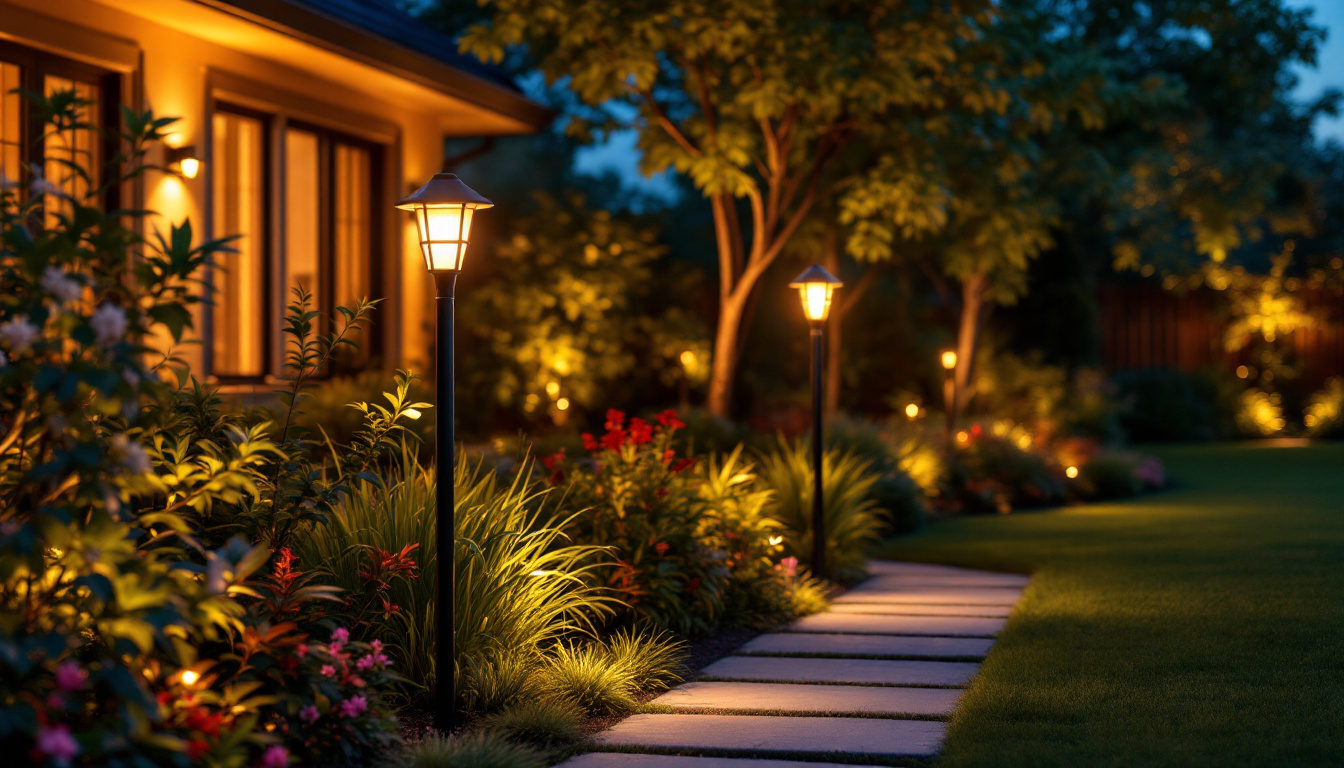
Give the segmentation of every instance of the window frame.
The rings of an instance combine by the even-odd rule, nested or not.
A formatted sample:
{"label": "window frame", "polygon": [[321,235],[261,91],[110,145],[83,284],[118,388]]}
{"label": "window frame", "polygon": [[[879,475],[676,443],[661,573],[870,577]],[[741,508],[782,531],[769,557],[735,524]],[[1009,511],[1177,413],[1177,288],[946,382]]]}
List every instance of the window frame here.
{"label": "window frame", "polygon": [[[93,178],[94,189],[106,183],[105,174],[119,175],[119,168],[110,163],[119,149],[123,74],[55,53],[0,38],[0,59],[17,65],[20,70],[20,87],[32,92],[45,93],[45,78],[51,75],[98,87],[99,92],[99,108],[95,114],[101,134],[99,141],[101,167],[88,170]],[[26,98],[20,98],[20,163],[45,168],[45,147],[34,139],[42,134],[42,125]],[[115,210],[121,207],[123,189],[121,184],[109,184],[96,201],[104,210]]]}
{"label": "window frame", "polygon": [[[265,370],[259,375],[215,375],[215,314],[213,306],[207,314],[207,344],[203,362],[211,380],[227,385],[253,385],[281,380],[288,348],[281,336],[284,315],[291,300],[290,286],[286,285],[285,220],[285,136],[288,129],[312,133],[318,138],[318,187],[321,197],[318,210],[318,253],[320,273],[315,307],[326,319],[335,310],[336,294],[335,206],[337,197],[334,172],[336,148],[339,143],[365,151],[369,158],[367,258],[364,268],[369,297],[376,297],[383,288],[384,275],[374,255],[384,247],[385,221],[382,208],[387,194],[385,180],[388,144],[281,111],[251,106],[218,93],[210,99],[210,111],[206,121],[213,149],[213,117],[217,113],[233,114],[261,121],[263,128],[263,217],[261,234],[263,287],[266,304],[262,345]],[[375,325],[366,329],[359,338],[362,362],[351,365],[335,365],[317,375],[317,379],[364,370],[384,353],[384,336]],[[216,225],[212,182],[208,206],[212,229]],[[209,173],[218,172],[211,162],[207,167]],[[212,232],[213,237],[226,236],[230,233]]]}

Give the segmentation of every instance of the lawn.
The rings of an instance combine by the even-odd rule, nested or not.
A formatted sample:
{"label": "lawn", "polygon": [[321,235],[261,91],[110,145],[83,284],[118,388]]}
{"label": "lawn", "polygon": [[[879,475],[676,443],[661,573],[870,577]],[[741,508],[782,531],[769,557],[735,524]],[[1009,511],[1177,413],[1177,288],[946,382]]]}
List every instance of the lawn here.
{"label": "lawn", "polygon": [[1272,448],[1262,444],[1166,448],[1158,451],[1178,487],[1137,501],[951,520],[888,544],[884,556],[1035,574],[1033,581],[954,717],[940,766],[1344,766],[1344,445]]}

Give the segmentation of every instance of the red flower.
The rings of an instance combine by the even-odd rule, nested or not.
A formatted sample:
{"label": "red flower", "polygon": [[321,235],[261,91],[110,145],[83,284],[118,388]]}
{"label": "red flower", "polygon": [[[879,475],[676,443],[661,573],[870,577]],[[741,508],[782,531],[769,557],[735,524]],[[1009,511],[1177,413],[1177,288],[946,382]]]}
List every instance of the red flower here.
{"label": "red flower", "polygon": [[591,452],[595,452],[600,448],[600,444],[595,439],[591,433],[582,433],[581,437],[583,441],[584,450]]}
{"label": "red flower", "polygon": [[640,418],[636,417],[630,420],[629,432],[632,442],[638,446],[650,442],[653,437],[653,431],[652,426]]}
{"label": "red flower", "polygon": [[197,761],[210,751],[210,746],[205,740],[199,739],[192,739],[187,742],[187,755],[191,761]]}
{"label": "red flower", "polygon": [[609,409],[606,415],[606,419],[605,428],[610,431],[615,431],[620,430],[624,427],[625,414],[619,410],[613,409]]}
{"label": "red flower", "polygon": [[200,707],[189,710],[185,722],[188,728],[202,733],[208,736],[219,736],[223,718],[221,713],[208,713]]}
{"label": "red flower", "polygon": [[701,582],[700,578],[698,577],[693,577],[687,585],[686,591],[692,593],[698,590]]}
{"label": "red flower", "polygon": [[696,463],[696,458],[686,458],[678,461],[671,466],[671,471],[678,474],[685,470],[693,467]]}
{"label": "red flower", "polygon": [[611,429],[604,437],[602,441],[602,446],[607,449],[614,451],[619,451],[623,445],[626,438],[626,432],[621,429]]}
{"label": "red flower", "polygon": [[547,470],[555,470],[557,463],[564,461],[566,457],[563,447],[561,450],[554,454],[549,456],[541,457],[540,461]]}
{"label": "red flower", "polygon": [[657,415],[658,423],[664,427],[672,430],[681,429],[686,426],[679,418],[675,410],[669,409]]}
{"label": "red flower", "polygon": [[675,456],[675,451],[671,449],[666,449],[662,457],[662,463],[665,465],[669,464]]}
{"label": "red flower", "polygon": [[660,557],[664,555],[670,546],[665,542],[659,541],[654,547],[655,551]]}

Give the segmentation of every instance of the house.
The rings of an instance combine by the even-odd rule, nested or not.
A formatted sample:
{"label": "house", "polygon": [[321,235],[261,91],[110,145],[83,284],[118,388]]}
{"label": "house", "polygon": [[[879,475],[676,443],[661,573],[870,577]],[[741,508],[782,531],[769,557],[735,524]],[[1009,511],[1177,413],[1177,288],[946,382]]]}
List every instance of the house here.
{"label": "house", "polygon": [[263,384],[282,370],[281,316],[292,285],[303,285],[325,310],[367,295],[384,299],[366,343],[365,358],[423,369],[431,344],[432,284],[419,252],[413,221],[392,204],[442,168],[445,138],[530,133],[549,122],[550,111],[524,97],[504,75],[457,53],[455,43],[393,8],[389,0],[0,0],[0,170],[65,154],[96,165],[107,149],[89,138],[71,146],[57,137],[34,147],[15,86],[50,92],[73,88],[92,103],[88,118],[110,128],[119,117],[119,104],[180,118],[161,163],[189,159],[181,174],[153,174],[130,191],[135,203],[160,213],[159,228],[190,218],[200,238],[237,235],[236,252],[208,276],[216,290],[213,307],[202,307],[197,324],[201,343],[178,351],[199,372],[237,389]]}

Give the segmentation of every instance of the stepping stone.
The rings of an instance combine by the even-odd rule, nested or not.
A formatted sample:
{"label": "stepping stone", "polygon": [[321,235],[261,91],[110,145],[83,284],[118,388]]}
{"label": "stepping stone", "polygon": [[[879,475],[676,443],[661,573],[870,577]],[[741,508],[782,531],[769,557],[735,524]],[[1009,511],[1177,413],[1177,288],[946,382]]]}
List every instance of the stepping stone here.
{"label": "stepping stone", "polygon": [[946,724],[940,721],[852,718],[637,714],[594,736],[598,745],[688,750],[715,750],[745,752],[756,754],[809,752],[823,757],[828,753],[914,757],[934,756],[938,751],[946,732]]}
{"label": "stepping stone", "polygon": [[1002,605],[951,605],[929,604],[895,604],[845,603],[833,605],[829,610],[833,613],[856,614],[949,616],[986,617],[1008,617],[1012,606]]}
{"label": "stepping stone", "polygon": [[[908,584],[955,586],[1016,587],[1026,586],[1031,577],[1016,574],[1004,574],[927,566],[916,569],[896,568],[875,568],[871,562],[868,569],[871,578]],[[886,563],[890,565],[902,566],[906,565]]]}
{"label": "stepping stone", "polygon": [[894,635],[771,633],[758,636],[739,649],[739,654],[825,654],[839,656],[893,656],[942,657],[985,657],[994,641],[988,638],[898,636]]}
{"label": "stepping stone", "polygon": [[856,713],[911,716],[916,715],[939,716],[951,713],[962,691],[954,689],[784,684],[736,682],[690,682],[663,694],[649,703],[681,709],[702,709],[775,711],[826,713]]}
{"label": "stepping stone", "polygon": [[728,656],[701,670],[701,676],[712,678],[764,681],[896,685],[964,686],[978,670],[978,663],[913,660],[889,660],[822,658],[777,658],[754,656]]}
{"label": "stepping stone", "polygon": [[1022,574],[993,572],[959,567],[933,564],[887,561],[868,561],[866,569],[870,575],[877,576],[926,577],[961,577],[1019,579],[1024,583],[1031,577]]}
{"label": "stepping stone", "polygon": [[561,764],[556,768],[877,768],[873,766],[858,766],[828,763],[803,762],[787,760],[753,759],[713,757],[697,757],[635,753],[606,752],[602,753],[590,753],[574,757]]}
{"label": "stepping stone", "polygon": [[1007,620],[999,618],[902,616],[888,616],[856,614],[822,613],[798,619],[789,629],[795,632],[848,633],[977,637],[990,637],[996,635],[1003,627]]}
{"label": "stepping stone", "polygon": [[872,579],[835,598],[834,603],[902,603],[958,605],[1012,605],[1020,599],[1022,590],[1014,588],[938,587],[874,584]]}

